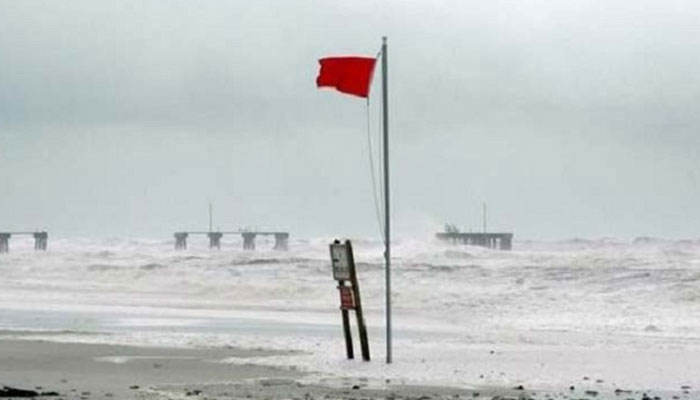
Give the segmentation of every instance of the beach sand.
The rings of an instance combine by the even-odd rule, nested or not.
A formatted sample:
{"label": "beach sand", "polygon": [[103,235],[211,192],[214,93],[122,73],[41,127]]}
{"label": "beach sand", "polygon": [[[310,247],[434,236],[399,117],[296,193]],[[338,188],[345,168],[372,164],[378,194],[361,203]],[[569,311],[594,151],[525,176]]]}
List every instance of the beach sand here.
{"label": "beach sand", "polygon": [[[169,399],[192,398],[225,399],[235,398],[274,399],[359,399],[379,398],[413,399],[473,397],[475,392],[470,390],[428,386],[388,385],[384,383],[378,388],[361,379],[341,379],[333,383],[312,385],[297,382],[304,374],[298,371],[245,364],[234,364],[218,362],[230,357],[246,358],[280,354],[274,351],[227,348],[199,349],[142,347],[98,344],[64,343],[29,340],[0,340],[0,385],[43,392],[58,392],[51,398],[72,399]],[[517,396],[518,392],[493,389],[490,394],[510,394]]]}
{"label": "beach sand", "polygon": [[166,348],[53,342],[30,340],[0,340],[0,384],[16,388],[59,393],[51,398],[88,400],[93,399],[252,399],[271,400],[294,399],[303,400],[322,399],[404,399],[419,400],[442,399],[624,399],[697,399],[699,393],[691,388],[681,389],[674,393],[630,392],[625,391],[611,392],[563,388],[559,391],[532,391],[525,388],[474,387],[470,389],[399,384],[361,379],[340,378],[312,384],[300,383],[304,373],[293,369],[282,369],[243,363],[232,364],[219,362],[229,357],[246,358],[280,354],[280,352],[257,349],[219,348]]}
{"label": "beach sand", "polygon": [[104,398],[132,398],[141,397],[159,385],[178,385],[228,382],[262,377],[291,378],[300,376],[299,372],[252,365],[234,365],[215,362],[228,357],[250,357],[277,353],[258,350],[248,350],[229,348],[201,349],[155,348],[92,344],[58,343],[39,341],[1,340],[0,345],[0,384],[23,389],[58,392],[61,398],[71,399]]}

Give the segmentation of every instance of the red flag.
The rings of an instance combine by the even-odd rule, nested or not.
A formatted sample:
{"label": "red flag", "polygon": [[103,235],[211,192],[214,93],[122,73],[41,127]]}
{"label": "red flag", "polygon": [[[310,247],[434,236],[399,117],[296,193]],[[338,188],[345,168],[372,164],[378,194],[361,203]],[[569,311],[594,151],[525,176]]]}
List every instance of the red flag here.
{"label": "red flag", "polygon": [[319,60],[320,66],[319,74],[316,80],[317,87],[332,87],[341,92],[361,97],[368,98],[371,81],[376,59],[367,57],[328,57]]}

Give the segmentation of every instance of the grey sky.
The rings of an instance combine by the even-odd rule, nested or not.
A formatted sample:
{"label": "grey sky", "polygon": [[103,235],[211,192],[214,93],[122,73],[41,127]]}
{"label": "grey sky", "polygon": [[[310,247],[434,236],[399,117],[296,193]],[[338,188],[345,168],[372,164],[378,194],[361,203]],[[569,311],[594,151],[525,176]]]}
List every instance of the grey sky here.
{"label": "grey sky", "polygon": [[[377,233],[368,168],[364,101],[315,88],[318,57],[339,54],[376,54],[382,35],[389,35],[394,220],[399,236],[427,236],[447,221],[478,228],[482,200],[490,204],[490,226],[535,239],[591,235],[700,237],[700,138],[700,79],[700,5],[693,1],[412,1],[60,1],[0,0],[0,229],[46,228],[60,236],[158,236],[183,228],[205,228],[207,201],[215,203],[216,224],[222,228],[255,225],[286,228],[303,237],[326,234],[372,235]],[[378,135],[378,85],[371,103],[371,126]]]}

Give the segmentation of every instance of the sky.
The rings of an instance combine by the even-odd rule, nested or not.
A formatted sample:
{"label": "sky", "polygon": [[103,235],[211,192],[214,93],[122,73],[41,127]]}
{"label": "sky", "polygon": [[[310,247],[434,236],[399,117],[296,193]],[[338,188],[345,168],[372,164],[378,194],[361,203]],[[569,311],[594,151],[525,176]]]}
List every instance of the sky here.
{"label": "sky", "polygon": [[428,238],[450,221],[466,230],[481,230],[483,202],[488,206],[488,230],[515,232],[516,238],[555,239],[578,237],[700,237],[700,78],[700,4],[690,0],[595,0],[564,2],[558,0],[308,1],[193,1],[0,0],[0,230],[48,229],[55,237],[170,237],[175,230],[208,228],[208,203],[213,203],[215,229],[264,228],[289,230],[296,237],[337,236],[379,236],[370,171],[369,142],[376,153],[381,133],[379,79],[375,79],[369,101],[314,87],[320,57],[332,55],[377,55],[384,35],[388,36],[392,219],[397,237]]}

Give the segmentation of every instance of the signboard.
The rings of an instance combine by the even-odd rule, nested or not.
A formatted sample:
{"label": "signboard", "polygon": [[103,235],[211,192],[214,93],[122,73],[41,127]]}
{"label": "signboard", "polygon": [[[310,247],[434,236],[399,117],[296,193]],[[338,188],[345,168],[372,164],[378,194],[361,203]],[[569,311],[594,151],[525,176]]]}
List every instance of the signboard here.
{"label": "signboard", "polygon": [[350,310],[355,309],[355,304],[352,291],[350,287],[346,286],[340,286],[339,289],[340,298],[341,302],[341,307],[340,305],[341,310]]}
{"label": "signboard", "polygon": [[341,280],[346,281],[351,279],[348,252],[347,246],[342,243],[332,243],[330,246],[333,274],[333,278],[340,281]]}
{"label": "signboard", "polygon": [[343,323],[343,328],[346,345],[347,358],[350,359],[354,358],[354,354],[349,314],[351,310],[355,312],[357,319],[357,325],[359,333],[363,360],[370,361],[370,354],[368,336],[362,310],[359,285],[351,242],[347,240],[343,243],[336,239],[330,246],[331,261],[333,273],[333,277],[337,282],[337,287],[339,291],[340,303],[340,307]]}

